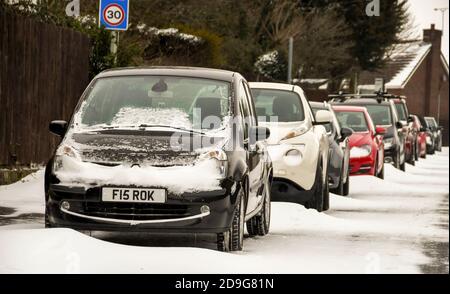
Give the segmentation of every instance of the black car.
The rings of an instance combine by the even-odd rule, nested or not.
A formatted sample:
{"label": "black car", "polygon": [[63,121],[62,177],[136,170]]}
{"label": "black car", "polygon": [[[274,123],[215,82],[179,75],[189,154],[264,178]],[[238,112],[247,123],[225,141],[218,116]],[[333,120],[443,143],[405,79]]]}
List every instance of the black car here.
{"label": "black car", "polygon": [[325,125],[324,126],[327,132],[330,146],[330,152],[328,164],[328,174],[330,191],[339,195],[346,196],[349,194],[350,176],[350,170],[349,166],[350,156],[349,138],[353,132],[350,128],[341,128],[333,109],[329,103],[310,102],[314,114],[320,110],[325,110],[330,111],[333,117],[333,122]]}
{"label": "black car", "polygon": [[330,103],[338,105],[349,105],[366,107],[376,127],[378,126],[385,127],[387,132],[383,136],[385,152],[385,162],[392,163],[397,168],[403,171],[406,169],[405,142],[405,134],[403,130],[405,125],[399,119],[395,105],[392,99],[385,99],[383,95],[375,94],[341,94],[339,95],[330,95]]}
{"label": "black car", "polygon": [[439,126],[436,121],[434,117],[419,117],[420,120],[422,125],[426,128],[427,134],[427,153],[429,154],[433,154],[437,151],[442,151],[442,133],[443,127]]}
{"label": "black car", "polygon": [[50,131],[62,137],[62,141],[46,167],[45,178],[45,227],[65,227],[83,230],[99,230],[192,233],[211,233],[217,235],[217,248],[223,251],[242,250],[245,221],[249,235],[264,235],[268,233],[270,222],[270,189],[272,177],[272,167],[263,141],[270,135],[269,129],[258,126],[252,97],[246,80],[239,73],[210,69],[171,67],[152,68],[131,68],[105,71],[94,78],[81,98],[70,122],[54,121],[50,124]]}

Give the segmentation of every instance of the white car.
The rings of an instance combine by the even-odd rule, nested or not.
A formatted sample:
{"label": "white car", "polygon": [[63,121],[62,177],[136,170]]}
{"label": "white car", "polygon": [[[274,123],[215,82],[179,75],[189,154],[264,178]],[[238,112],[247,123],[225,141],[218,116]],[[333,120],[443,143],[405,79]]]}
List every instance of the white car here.
{"label": "white car", "polygon": [[295,85],[272,83],[250,83],[255,103],[256,112],[258,116],[259,125],[268,127],[272,135],[267,139],[268,149],[274,167],[274,178],[272,188],[272,200],[277,201],[285,201],[303,204],[305,207],[323,211],[329,202],[327,167],[329,152],[329,143],[324,125],[332,122],[332,116],[329,111],[321,110],[314,115],[302,89]]}

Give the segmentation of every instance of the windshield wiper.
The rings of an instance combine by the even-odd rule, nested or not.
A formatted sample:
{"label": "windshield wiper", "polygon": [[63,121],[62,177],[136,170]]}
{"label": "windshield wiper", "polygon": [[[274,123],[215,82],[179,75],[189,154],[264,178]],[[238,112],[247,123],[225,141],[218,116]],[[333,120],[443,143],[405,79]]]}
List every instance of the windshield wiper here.
{"label": "windshield wiper", "polygon": [[138,126],[140,127],[138,128],[155,128],[159,127],[164,128],[169,128],[177,130],[185,131],[186,132],[195,133],[203,135],[205,135],[205,133],[201,131],[190,129],[183,128],[179,127],[177,127],[166,125],[154,125],[142,124]]}

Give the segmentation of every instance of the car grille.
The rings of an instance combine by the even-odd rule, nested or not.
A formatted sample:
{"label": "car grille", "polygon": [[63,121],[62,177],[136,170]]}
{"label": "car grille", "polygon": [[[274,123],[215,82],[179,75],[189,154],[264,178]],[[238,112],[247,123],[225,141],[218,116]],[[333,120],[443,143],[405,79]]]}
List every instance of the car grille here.
{"label": "car grille", "polygon": [[85,202],[83,206],[84,214],[97,217],[110,218],[128,220],[144,220],[167,219],[177,218],[189,216],[188,207],[185,205],[150,204],[136,203],[111,203]]}

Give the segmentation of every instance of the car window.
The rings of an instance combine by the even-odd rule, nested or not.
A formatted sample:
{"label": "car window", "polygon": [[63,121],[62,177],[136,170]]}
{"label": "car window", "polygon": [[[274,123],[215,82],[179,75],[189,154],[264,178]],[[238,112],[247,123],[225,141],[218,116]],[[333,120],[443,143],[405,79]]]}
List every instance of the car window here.
{"label": "car window", "polygon": [[243,83],[239,83],[238,90],[239,107],[240,115],[243,121],[244,129],[244,139],[247,139],[249,135],[249,128],[252,122],[251,117],[251,112],[250,108]]}
{"label": "car window", "polygon": [[278,122],[292,122],[305,120],[305,115],[301,99],[297,93],[289,91],[268,89],[252,89],[252,92],[255,103],[256,113],[259,119],[270,121],[274,117],[278,119]]}
{"label": "car window", "polygon": [[375,125],[379,125],[384,126],[393,125],[393,121],[392,116],[389,105],[364,105],[368,111]]}
{"label": "car window", "polygon": [[425,118],[425,119],[427,123],[430,127],[435,128],[437,127],[437,125],[436,121],[432,118]]}
{"label": "car window", "polygon": [[129,77],[115,77],[98,79],[76,114],[74,121],[77,127],[87,128],[98,127],[121,126],[160,125],[177,127],[189,129],[218,129],[225,117],[229,115],[230,86],[228,82],[197,78],[158,76],[131,76]]}
{"label": "car window", "polygon": [[247,100],[246,98],[246,100],[248,105],[250,117],[250,122],[252,126],[256,126],[257,124],[257,118],[256,111],[254,107],[254,102],[251,91],[247,83],[243,81],[242,82],[245,92]]}
{"label": "car window", "polygon": [[395,103],[395,105],[397,112],[399,120],[403,121],[407,121],[407,114],[405,106],[403,103]]}
{"label": "car window", "polygon": [[338,120],[341,126],[343,127],[352,129],[355,132],[368,132],[369,130],[369,126],[366,119],[365,114],[362,112],[351,112],[339,111],[335,111]]}

